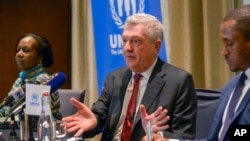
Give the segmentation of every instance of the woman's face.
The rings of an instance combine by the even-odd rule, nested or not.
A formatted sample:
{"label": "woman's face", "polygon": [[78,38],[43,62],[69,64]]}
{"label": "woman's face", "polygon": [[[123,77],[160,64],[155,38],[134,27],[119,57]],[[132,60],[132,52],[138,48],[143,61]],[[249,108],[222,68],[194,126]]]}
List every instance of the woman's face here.
{"label": "woman's face", "polygon": [[37,41],[33,38],[29,36],[22,38],[19,42],[16,49],[16,53],[15,57],[17,65],[20,70],[26,70],[26,71],[38,65],[39,60],[42,60],[42,57],[39,55],[38,54],[36,47],[38,45]]}

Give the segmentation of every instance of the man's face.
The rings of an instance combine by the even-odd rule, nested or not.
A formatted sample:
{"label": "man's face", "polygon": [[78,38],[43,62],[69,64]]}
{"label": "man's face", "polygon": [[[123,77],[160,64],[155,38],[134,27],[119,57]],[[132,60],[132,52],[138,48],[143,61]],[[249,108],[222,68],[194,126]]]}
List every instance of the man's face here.
{"label": "man's face", "polygon": [[40,55],[39,57],[36,48],[37,44],[36,40],[31,37],[24,37],[23,40],[22,38],[18,44],[16,51],[16,55],[15,57],[17,65],[20,70],[28,70],[37,65],[39,60],[41,59]]}
{"label": "man's face", "polygon": [[221,51],[221,56],[222,54],[225,58],[225,60],[228,65],[230,70],[233,71],[243,71],[250,67],[250,42],[245,40],[243,36],[240,32],[236,31],[235,27],[236,21],[234,20],[230,20],[222,23],[220,29],[220,36],[223,42],[224,46]]}
{"label": "man's face", "polygon": [[124,28],[123,35],[122,34],[123,44],[123,54],[127,65],[130,69],[136,73],[140,73],[146,70],[150,67],[157,57],[158,56],[158,52],[160,48],[161,41],[159,40],[155,41],[151,41],[149,37],[145,34],[146,28],[142,25],[132,25]]}

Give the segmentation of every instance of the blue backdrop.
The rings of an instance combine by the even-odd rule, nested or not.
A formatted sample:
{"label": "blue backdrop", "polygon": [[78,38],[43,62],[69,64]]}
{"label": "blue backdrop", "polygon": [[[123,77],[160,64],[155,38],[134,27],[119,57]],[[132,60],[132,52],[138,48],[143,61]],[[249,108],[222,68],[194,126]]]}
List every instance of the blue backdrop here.
{"label": "blue backdrop", "polygon": [[[96,61],[98,89],[99,95],[100,95],[107,74],[117,68],[122,67],[126,65],[122,54],[122,37],[121,37],[123,29],[124,23],[127,17],[135,13],[146,13],[151,14],[157,17],[161,22],[162,20],[161,7],[160,0],[92,0],[92,14],[93,22],[94,40]],[[164,60],[167,61],[166,57],[165,44],[164,40],[160,50],[159,56]]]}

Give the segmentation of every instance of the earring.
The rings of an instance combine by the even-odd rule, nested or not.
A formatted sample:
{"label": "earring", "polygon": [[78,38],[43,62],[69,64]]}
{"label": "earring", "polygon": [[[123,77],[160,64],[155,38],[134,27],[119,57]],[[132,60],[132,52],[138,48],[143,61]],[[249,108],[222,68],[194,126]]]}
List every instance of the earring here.
{"label": "earring", "polygon": [[38,62],[38,66],[42,65],[42,60],[39,60]]}

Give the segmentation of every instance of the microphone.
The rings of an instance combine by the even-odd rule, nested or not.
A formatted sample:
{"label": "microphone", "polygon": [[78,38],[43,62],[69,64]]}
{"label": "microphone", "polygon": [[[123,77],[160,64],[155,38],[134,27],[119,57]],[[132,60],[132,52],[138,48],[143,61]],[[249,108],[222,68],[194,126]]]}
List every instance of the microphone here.
{"label": "microphone", "polygon": [[[25,89],[24,85],[21,86],[16,88],[8,93],[8,97],[0,104],[0,109],[4,107],[4,106],[8,106],[14,102],[12,101],[16,101],[23,97]],[[43,82],[48,80],[49,78],[47,74],[41,74],[38,76],[37,77],[35,82],[29,82],[27,83],[41,84]]]}
{"label": "microphone", "polygon": [[0,109],[4,107],[4,106],[8,106],[11,105],[14,100],[16,101],[17,100],[24,95],[23,86],[19,86],[21,87],[18,87],[8,93],[8,97],[0,104]]}
{"label": "microphone", "polygon": [[13,115],[14,114],[20,113],[21,111],[21,109],[22,111],[25,105],[25,102],[23,102],[23,103],[13,110],[9,116]]}
{"label": "microphone", "polygon": [[46,81],[41,83],[43,85],[50,85],[51,87],[50,93],[53,93],[54,92],[63,85],[66,81],[66,75],[62,72],[58,72],[54,74]]}
{"label": "microphone", "polygon": [[[51,87],[50,93],[53,93],[54,92],[66,82],[66,76],[65,74],[61,72],[58,72],[54,74],[48,79],[43,82],[40,82],[42,86],[43,85],[50,85]],[[16,100],[18,101],[12,106],[10,111],[13,111],[10,114],[10,116],[14,114],[16,114],[20,112],[21,110],[18,109],[23,109],[23,108],[25,104],[25,95],[23,95],[20,99]],[[43,75],[39,77],[38,75],[37,79],[38,78],[37,80],[38,82],[44,79],[45,78],[47,77],[43,76],[44,74]]]}

